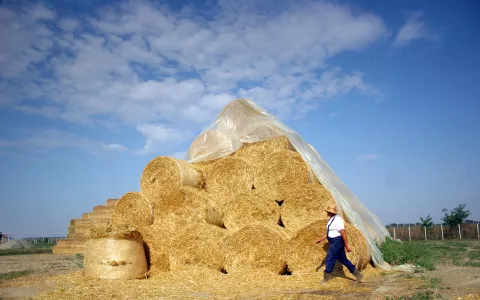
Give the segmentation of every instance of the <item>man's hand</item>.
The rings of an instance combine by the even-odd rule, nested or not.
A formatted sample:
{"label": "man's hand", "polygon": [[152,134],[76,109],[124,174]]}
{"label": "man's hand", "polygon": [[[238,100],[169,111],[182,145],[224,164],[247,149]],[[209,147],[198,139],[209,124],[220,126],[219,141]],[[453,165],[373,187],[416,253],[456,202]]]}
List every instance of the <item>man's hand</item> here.
{"label": "man's hand", "polygon": [[351,248],[347,245],[346,244],[345,248],[348,254],[349,253],[351,252]]}
{"label": "man's hand", "polygon": [[323,242],[323,240],[321,239],[319,240],[318,241],[317,239],[316,244]]}

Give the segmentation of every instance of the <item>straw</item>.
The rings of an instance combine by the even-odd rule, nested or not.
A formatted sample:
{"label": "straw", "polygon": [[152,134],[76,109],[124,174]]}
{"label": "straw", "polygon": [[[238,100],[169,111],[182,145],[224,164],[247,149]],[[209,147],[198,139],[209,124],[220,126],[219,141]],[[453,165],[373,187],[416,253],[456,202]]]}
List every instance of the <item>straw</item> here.
{"label": "straw", "polygon": [[286,136],[280,136],[275,138],[259,142],[248,144],[244,144],[240,149],[235,152],[234,157],[242,158],[243,159],[253,166],[261,165],[262,161],[271,153],[280,150],[295,150],[291,144]]}
{"label": "straw", "polygon": [[128,225],[145,226],[153,224],[153,207],[149,201],[139,192],[129,192],[122,196],[117,203],[111,220],[113,225]]}

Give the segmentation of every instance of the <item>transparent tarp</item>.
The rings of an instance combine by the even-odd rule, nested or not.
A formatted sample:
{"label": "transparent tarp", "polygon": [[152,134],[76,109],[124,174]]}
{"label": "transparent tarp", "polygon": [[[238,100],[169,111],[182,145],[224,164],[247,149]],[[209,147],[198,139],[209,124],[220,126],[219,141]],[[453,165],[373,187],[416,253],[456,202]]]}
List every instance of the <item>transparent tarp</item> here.
{"label": "transparent tarp", "polygon": [[335,174],[314,148],[305,141],[293,130],[278,120],[253,101],[245,99],[239,99],[229,103],[220,113],[214,121],[195,139],[186,155],[186,159],[191,163],[196,163],[216,159],[227,156],[235,152],[245,143],[253,143],[266,140],[285,135],[294,147],[311,168],[314,176],[329,190],[337,203],[337,207],[346,219],[362,232],[366,238],[374,264],[384,270],[413,271],[414,265],[404,265],[393,267],[383,260],[383,256],[375,242],[383,242],[385,238],[390,236],[386,229],[372,212],[356,198]]}

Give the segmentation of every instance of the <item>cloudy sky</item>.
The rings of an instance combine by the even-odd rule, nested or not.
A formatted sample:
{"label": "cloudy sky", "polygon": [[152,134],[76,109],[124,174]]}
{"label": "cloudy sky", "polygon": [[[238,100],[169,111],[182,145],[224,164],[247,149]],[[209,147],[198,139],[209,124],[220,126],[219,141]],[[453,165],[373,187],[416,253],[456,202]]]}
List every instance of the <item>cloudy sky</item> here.
{"label": "cloudy sky", "polygon": [[14,233],[65,233],[70,219],[79,217],[104,201],[139,189],[139,177],[146,162],[158,155],[182,156],[196,135],[212,121],[226,103],[238,97],[250,98],[278,117],[313,145],[347,186],[386,224],[393,222],[415,222],[429,214],[439,222],[442,209],[464,204],[472,211],[471,219],[480,219],[480,133],[478,74],[480,46],[478,35],[480,11],[475,1],[360,1],[241,1],[225,0],[183,1],[24,1],[3,1],[0,7],[0,200],[0,231]]}

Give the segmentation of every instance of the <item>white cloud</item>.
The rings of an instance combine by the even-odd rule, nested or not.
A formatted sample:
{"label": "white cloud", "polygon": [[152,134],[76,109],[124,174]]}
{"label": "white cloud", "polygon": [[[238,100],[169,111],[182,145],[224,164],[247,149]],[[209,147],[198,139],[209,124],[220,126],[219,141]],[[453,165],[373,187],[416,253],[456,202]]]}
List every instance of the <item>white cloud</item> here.
{"label": "white cloud", "polygon": [[362,154],[358,156],[358,159],[361,160],[375,160],[379,158],[379,155],[377,154]]}
{"label": "white cloud", "polygon": [[[326,60],[341,53],[363,49],[388,33],[382,19],[371,13],[351,10],[348,6],[325,2],[303,1],[301,5],[284,2],[272,10],[253,3],[221,1],[216,9],[209,12],[209,20],[199,17],[192,8],[175,12],[164,6],[145,1],[128,2],[108,7],[100,8],[97,15],[74,19],[58,15],[51,9],[40,5],[26,6],[24,12],[15,12],[6,8],[0,8],[0,38],[3,42],[0,46],[0,106],[8,106],[27,114],[34,114],[74,123],[105,126],[117,123],[135,128],[146,140],[142,152],[156,151],[161,145],[158,141],[180,141],[172,131],[184,137],[199,129],[216,116],[224,104],[240,96],[251,98],[279,117],[288,117],[302,115],[329,98],[343,95],[355,90],[368,94],[375,90],[365,83],[363,74],[327,68]],[[60,32],[52,32],[52,24],[60,28]]]}
{"label": "white cloud", "polygon": [[434,37],[430,30],[427,26],[425,21],[422,19],[423,15],[420,11],[416,13],[412,14],[410,18],[406,22],[399,30],[393,42],[393,46],[400,47],[405,46],[416,40],[425,39],[430,39]]}
{"label": "white cloud", "polygon": [[190,134],[173,128],[169,128],[163,124],[143,124],[137,127],[137,131],[144,136],[146,140],[144,148],[141,150],[137,151],[137,154],[149,154],[158,152],[165,148],[165,143],[170,142],[175,142],[182,141],[190,137]]}

